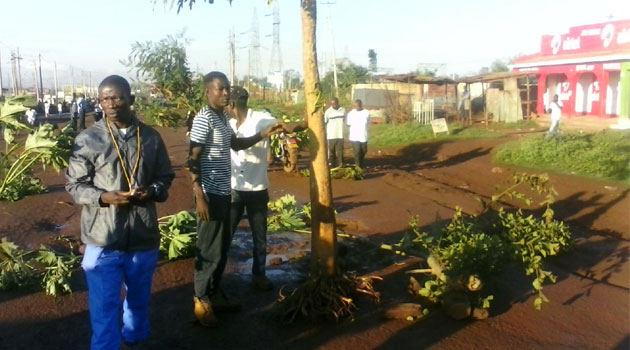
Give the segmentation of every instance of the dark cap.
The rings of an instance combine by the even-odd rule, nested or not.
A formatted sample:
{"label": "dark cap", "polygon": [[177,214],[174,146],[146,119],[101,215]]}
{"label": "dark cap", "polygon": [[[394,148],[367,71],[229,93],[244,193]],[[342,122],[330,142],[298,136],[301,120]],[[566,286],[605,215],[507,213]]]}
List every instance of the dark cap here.
{"label": "dark cap", "polygon": [[236,101],[242,99],[248,99],[249,95],[247,90],[244,88],[240,86],[232,86],[230,93],[230,99]]}

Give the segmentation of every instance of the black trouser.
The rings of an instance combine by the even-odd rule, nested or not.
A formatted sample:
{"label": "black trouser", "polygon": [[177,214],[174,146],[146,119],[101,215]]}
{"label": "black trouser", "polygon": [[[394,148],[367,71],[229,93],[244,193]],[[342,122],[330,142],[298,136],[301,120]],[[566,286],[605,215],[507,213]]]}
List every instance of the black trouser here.
{"label": "black trouser", "polygon": [[232,239],[232,232],[229,223],[229,216],[231,197],[230,195],[222,195],[206,194],[210,210],[210,221],[197,220],[197,236],[194,282],[195,296],[205,300],[214,294],[219,291],[219,284],[227,262],[227,255]]}
{"label": "black trouser", "polygon": [[86,129],[85,118],[85,113],[86,112],[83,111],[79,112],[79,129],[82,130]]}
{"label": "black trouser", "polygon": [[230,226],[234,233],[238,224],[242,218],[245,209],[246,210],[253,241],[253,259],[252,274],[256,276],[265,276],[266,253],[267,219],[269,198],[267,189],[259,191],[232,191],[232,198],[230,220]]}
{"label": "black trouser", "polygon": [[77,129],[77,118],[78,114],[76,112],[72,113],[71,111],[71,115],[70,124],[72,129],[76,131]]}
{"label": "black trouser", "polygon": [[355,163],[358,167],[363,168],[365,156],[367,152],[367,142],[365,142],[351,141],[353,151],[354,155]]}
{"label": "black trouser", "polygon": [[343,139],[329,139],[328,142],[328,146],[329,162],[331,165],[339,167],[343,165]]}

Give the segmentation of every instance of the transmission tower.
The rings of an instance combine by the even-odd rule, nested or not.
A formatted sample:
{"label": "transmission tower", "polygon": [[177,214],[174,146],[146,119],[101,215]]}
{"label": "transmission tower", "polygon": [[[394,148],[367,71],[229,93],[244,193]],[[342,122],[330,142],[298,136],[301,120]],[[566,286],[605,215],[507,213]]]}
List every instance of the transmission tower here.
{"label": "transmission tower", "polygon": [[282,73],[282,57],[280,45],[280,21],[279,8],[278,1],[275,1],[273,7],[273,44],[271,54],[269,74],[278,73]]}
{"label": "transmission tower", "polygon": [[262,69],[261,67],[260,56],[259,26],[258,19],[256,8],[254,8],[253,16],[252,21],[250,32],[250,43],[249,47],[248,70],[248,88],[249,90],[249,85],[252,78],[260,78]]}

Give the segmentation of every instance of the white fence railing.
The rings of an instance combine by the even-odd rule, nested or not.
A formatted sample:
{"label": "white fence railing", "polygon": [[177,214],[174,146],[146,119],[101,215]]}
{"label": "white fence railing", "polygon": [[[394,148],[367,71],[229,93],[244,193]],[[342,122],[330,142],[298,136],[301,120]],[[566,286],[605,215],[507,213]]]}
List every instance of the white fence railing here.
{"label": "white fence railing", "polygon": [[426,124],[430,124],[434,117],[434,99],[425,99],[427,100],[417,101],[414,102],[412,112],[414,120],[421,124],[425,125]]}

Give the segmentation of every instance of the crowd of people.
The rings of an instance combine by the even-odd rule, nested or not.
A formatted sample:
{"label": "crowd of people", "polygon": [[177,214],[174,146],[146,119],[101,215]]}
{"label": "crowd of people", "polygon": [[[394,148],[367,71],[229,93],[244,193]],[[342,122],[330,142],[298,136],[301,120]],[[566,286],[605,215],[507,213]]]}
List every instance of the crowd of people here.
{"label": "crowd of people", "polygon": [[86,129],[85,118],[87,113],[94,112],[94,120],[97,121],[101,119],[103,114],[98,102],[94,99],[86,99],[83,94],[79,94],[77,97],[68,102],[64,100],[59,100],[56,104],[46,100],[39,102],[35,108],[29,108],[24,115],[28,124],[35,125],[42,121],[37,119],[39,115],[44,115],[44,120],[48,120],[54,113],[58,117],[65,113],[69,113],[70,119],[70,124],[72,128],[78,131]]}

